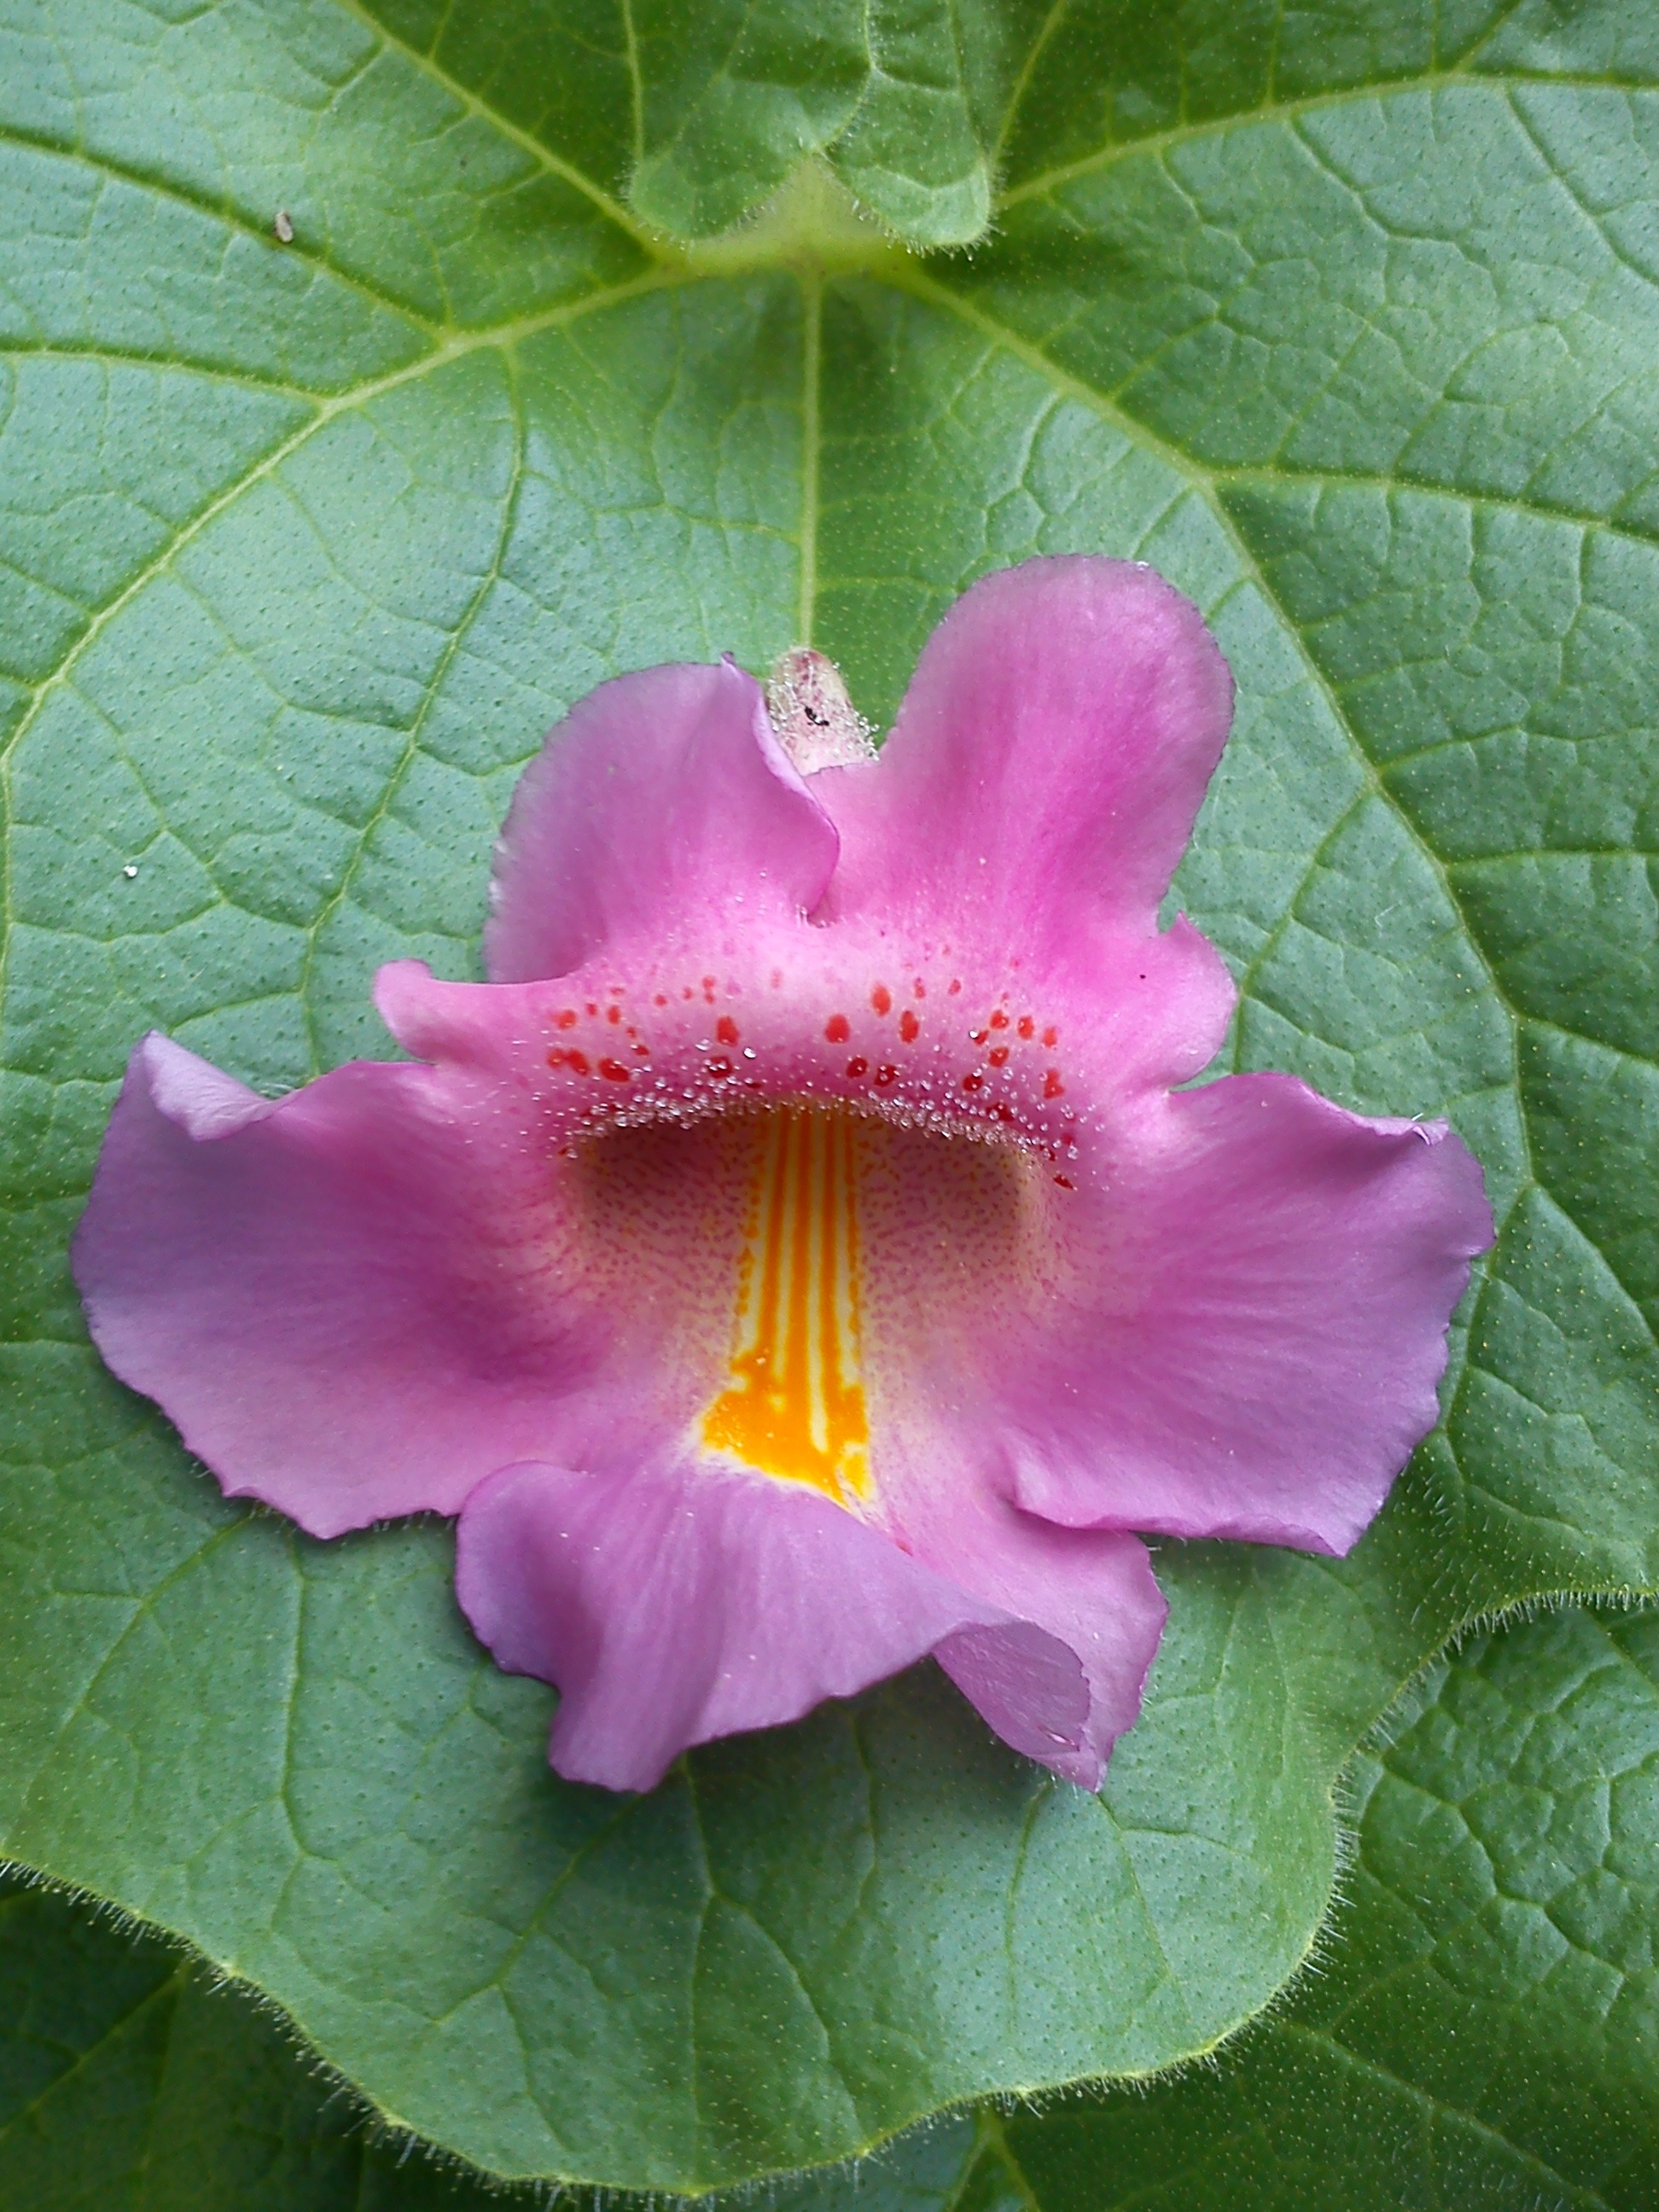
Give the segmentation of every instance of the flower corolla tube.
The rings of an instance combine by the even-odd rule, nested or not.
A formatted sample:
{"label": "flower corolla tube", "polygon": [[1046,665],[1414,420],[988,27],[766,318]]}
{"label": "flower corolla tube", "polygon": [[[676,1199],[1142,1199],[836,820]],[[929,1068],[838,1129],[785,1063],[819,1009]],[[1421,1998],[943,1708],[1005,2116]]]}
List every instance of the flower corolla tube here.
{"label": "flower corolla tube", "polygon": [[1224,744],[1232,707],[1229,669],[1196,611],[1145,566],[1082,557],[1032,561],[970,588],[931,636],[888,741],[875,752],[827,662],[798,653],[771,698],[734,664],[662,665],[606,683],[575,706],[520,781],[495,860],[484,984],[440,981],[415,960],[381,968],[374,1000],[409,1062],[349,1063],[272,1102],[155,1032],[136,1046],[74,1252],[92,1333],[114,1372],[160,1402],[229,1495],[258,1498],[320,1538],[413,1511],[458,1515],[459,1601],[500,1665],[557,1686],[550,1757],[568,1778],[644,1790],[690,1745],[790,1720],[932,1654],[1000,1737],[1078,1784],[1097,1787],[1114,1739],[1133,1721],[1166,1613],[1143,1533],[1348,1551],[1435,1417],[1449,1316],[1492,1230],[1478,1164],[1443,1122],[1360,1117],[1277,1073],[1194,1083],[1224,1039],[1236,994],[1220,956],[1184,917],[1161,929],[1158,913]]}

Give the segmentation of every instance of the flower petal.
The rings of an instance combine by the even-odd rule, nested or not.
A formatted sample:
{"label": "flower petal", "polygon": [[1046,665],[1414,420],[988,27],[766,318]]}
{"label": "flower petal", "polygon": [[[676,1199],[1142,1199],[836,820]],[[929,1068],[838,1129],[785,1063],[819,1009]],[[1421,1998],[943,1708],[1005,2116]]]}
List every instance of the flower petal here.
{"label": "flower petal", "polygon": [[349,1064],[278,1103],[264,1100],[158,1034],[136,1048],[74,1248],[74,1267],[100,1351],[122,1380],[158,1400],[231,1495],[257,1495],[319,1537],[418,1509],[453,1513],[481,1476],[548,1441],[550,1409],[592,1368],[599,1332],[559,1294],[556,1218],[546,1177],[523,1158],[517,1131],[457,1117],[426,1068]]}
{"label": "flower petal", "polygon": [[909,1664],[963,1627],[1007,1625],[1006,1613],[956,1588],[848,1512],[800,1484],[777,1484],[682,1461],[607,1476],[537,1463],[505,1468],[467,1500],[458,1533],[457,1594],[475,1630],[505,1668],[553,1681],[562,1695],[549,1746],[552,1764],[566,1777],[618,1790],[649,1790],[683,1749],[720,1735],[792,1721],[828,1697],[846,1697]]}
{"label": "flower petal", "polygon": [[609,945],[652,940],[654,949],[689,940],[712,953],[724,933],[749,927],[757,914],[809,908],[819,900],[836,860],[836,833],[774,737],[759,685],[728,660],[714,665],[674,664],[627,675],[601,686],[574,706],[519,781],[496,856],[484,954],[492,981],[522,981],[567,974]]}
{"label": "flower petal", "polygon": [[1097,928],[1149,933],[1226,738],[1233,690],[1226,664],[1195,608],[1146,567],[1096,557],[1036,559],[984,578],[952,606],[927,642],[891,733],[875,763],[823,771],[811,781],[842,831],[842,850],[827,911],[945,925],[986,945],[1017,945],[1038,966],[1066,961]]}
{"label": "flower petal", "polygon": [[1019,1504],[1067,1526],[1146,1529],[1188,1537],[1231,1537],[1346,1553],[1378,1510],[1395,1476],[1437,1417],[1436,1386],[1447,1362],[1446,1324],[1493,1229],[1479,1164],[1445,1124],[1368,1119],[1346,1112],[1286,1076],[1234,1076],[1171,1098],[1139,1157],[1124,1157],[1103,1187],[1077,1194],[1073,1312],[1050,1312],[1051,1334],[1006,1347],[1000,1394]]}
{"label": "flower petal", "polygon": [[1168,1610],[1143,1543],[1117,1531],[1058,1528],[997,1498],[959,1488],[917,1540],[917,1553],[938,1571],[1018,1616],[1014,1626],[962,1631],[939,1649],[938,1659],[1000,1736],[1085,1789],[1097,1790],[1114,1741],[1134,1722]]}

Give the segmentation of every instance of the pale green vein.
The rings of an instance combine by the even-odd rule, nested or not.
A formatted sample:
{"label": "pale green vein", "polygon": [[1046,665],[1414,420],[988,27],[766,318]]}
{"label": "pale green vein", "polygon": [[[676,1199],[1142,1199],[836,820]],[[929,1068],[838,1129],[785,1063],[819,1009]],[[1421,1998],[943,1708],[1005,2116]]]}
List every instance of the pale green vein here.
{"label": "pale green vein", "polygon": [[228,197],[219,199],[191,191],[164,176],[125,164],[111,155],[23,131],[12,125],[0,127],[0,143],[84,167],[96,175],[169,202],[239,233],[272,253],[287,256],[323,273],[382,312],[415,326],[422,335],[435,336],[441,327],[411,305],[319,254],[300,234],[288,246],[278,243],[270,228],[248,217]]}
{"label": "pale green vein", "polygon": [[661,259],[661,246],[619,202],[574,166],[467,89],[428,56],[421,53],[392,33],[357,0],[334,0],[334,4],[360,22],[386,50],[398,54],[407,64],[440,87],[467,112],[526,153],[544,172],[556,176],[586,197],[594,207],[655,260]]}
{"label": "pale green vein", "polygon": [[1261,486],[1269,489],[1375,491],[1385,496],[1407,495],[1444,500],[1492,513],[1508,514],[1526,520],[1603,532],[1650,550],[1659,549],[1659,528],[1651,529],[1606,515],[1518,495],[1468,488],[1401,471],[1375,472],[1310,465],[1303,468],[1275,462],[1272,465],[1224,465],[1206,468],[1206,480],[1215,485]]}
{"label": "pale green vein", "polygon": [[227,385],[262,395],[287,397],[309,407],[319,403],[318,391],[277,378],[265,377],[254,373],[101,343],[79,347],[46,343],[37,343],[9,338],[0,342],[0,362],[40,361],[72,365],[131,368]]}
{"label": "pale green vein", "polygon": [[988,156],[994,193],[997,170],[1000,164],[1029,87],[1043,54],[1070,8],[1071,0],[1052,0],[1052,4],[1029,50],[1012,88],[999,134]]}
{"label": "pale green vein", "polygon": [[1001,195],[995,211],[999,216],[1029,200],[1043,198],[1076,180],[1098,174],[1138,155],[1158,159],[1184,145],[1238,130],[1297,121],[1305,116],[1399,98],[1469,88],[1489,89],[1510,105],[1508,94],[1516,86],[1560,87],[1639,92],[1656,88],[1646,82],[1598,76],[1473,70],[1461,64],[1453,68],[1348,87],[1212,116],[1198,122],[1181,122],[1162,131],[1119,141],[1027,179]]}
{"label": "pale green vein", "polygon": [[625,51],[629,83],[633,158],[636,169],[645,158],[644,120],[644,89],[632,0],[620,0]]}
{"label": "pale green vein", "polygon": [[1305,2023],[1276,2018],[1267,2023],[1264,2033],[1307,2045],[1425,2110],[1430,2117],[1448,2119],[1500,2151],[1530,2176],[1564,2193],[1571,2203],[1588,2212],[1613,2212],[1607,2200],[1596,2192],[1576,2186],[1540,2157],[1519,2146],[1487,2123],[1466,2110],[1446,2104],[1377,2062],[1363,2057],[1335,2038]]}
{"label": "pale green vein", "polygon": [[[417,361],[318,404],[313,416],[196,513],[88,622],[62,659],[33,688],[28,706],[0,749],[0,824],[9,844],[11,763],[48,699],[70,679],[87,652],[129,604],[190,544],[258,483],[269,477],[331,422],[471,353],[491,347],[507,349],[521,340],[629,299],[697,281],[694,272],[660,265],[638,277],[546,311],[483,331],[456,334]],[[5,880],[4,931],[0,936],[0,1065],[3,1065],[6,968],[15,922],[9,870]]]}
{"label": "pale green vein", "polygon": [[204,1540],[192,1547],[172,1569],[134,1601],[130,1615],[61,1718],[19,1798],[19,1826],[26,1818],[35,1787],[75,1721],[88,1709],[93,1697],[134,1633],[151,1616],[164,1597],[224,1543],[245,1531],[253,1515],[245,1510],[212,1531]]}
{"label": "pale green vein", "polygon": [[390,392],[431,374],[455,361],[483,349],[505,347],[629,298],[693,280],[683,272],[658,268],[640,277],[506,325],[454,335],[414,362],[314,404],[315,413],[196,513],[94,617],[63,659],[34,688],[32,703],[0,752],[0,760],[13,754],[36,718],[45,698],[66,680],[98,636],[176,556],[256,483],[271,475],[322,428],[343,414],[365,407]]}
{"label": "pale green vein", "polygon": [[458,653],[500,579],[513,533],[525,471],[527,437],[523,402],[511,349],[504,354],[514,427],[514,452],[496,540],[491,556],[455,627],[440,653],[380,798],[360,831],[336,887],[309,926],[296,990],[301,1003],[313,1075],[322,1073],[324,1066],[311,988],[316,955],[327,926],[349,896],[355,879],[418,753],[424,728]]}

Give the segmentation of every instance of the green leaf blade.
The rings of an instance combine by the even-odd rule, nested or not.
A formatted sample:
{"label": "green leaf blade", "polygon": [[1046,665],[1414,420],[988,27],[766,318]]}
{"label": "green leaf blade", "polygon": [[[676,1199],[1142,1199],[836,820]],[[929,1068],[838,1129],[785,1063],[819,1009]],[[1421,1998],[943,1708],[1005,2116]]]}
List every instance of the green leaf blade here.
{"label": "green leaf blade", "polygon": [[[1628,16],[1310,9],[1279,27],[1212,9],[1182,18],[1184,94],[1153,84],[1167,20],[1016,8],[684,20],[666,9],[214,5],[179,18],[15,3],[0,135],[30,216],[2,252],[0,495],[18,558],[0,576],[8,884],[3,1058],[7,1647],[0,1814],[8,1849],[170,1927],[270,1993],[381,2109],[495,2170],[692,2191],[848,2154],[956,2098],[1166,2066],[1237,2027],[1300,1962],[1330,1890],[1336,1771],[1401,1685],[1470,1615],[1555,1589],[1651,1589],[1656,1559],[1653,1150],[1650,117],[1643,88],[1539,81],[1504,40],[1628,40]],[[1237,726],[1174,894],[1231,962],[1242,996],[1225,1067],[1285,1066],[1364,1111],[1450,1115],[1483,1157],[1503,1233],[1455,1328],[1445,1419],[1350,1560],[1200,1545],[1158,1550],[1172,1619],[1146,1708],[1097,1803],[1002,1753],[929,1671],[768,1737],[712,1748],[637,1808],[559,1784],[543,1761],[548,1694],[495,1674],[453,1610],[446,1538],[414,1527],[320,1548],[229,1505],[86,1347],[65,1252],[125,1054],[155,1024],[273,1092],[387,1042],[367,997],[382,957],[474,975],[489,851],[518,769],[572,700],[625,667],[729,650],[756,670],[807,635],[840,659],[863,710],[890,719],[929,625],[974,575],[1028,555],[1083,550],[1152,561],[1203,607],[1239,679]],[[935,244],[963,178],[1017,174],[995,237],[970,259],[901,258],[846,210],[829,252],[821,167],[783,217],[696,258],[644,242],[638,181],[658,153],[684,227],[729,223],[810,159]]]}

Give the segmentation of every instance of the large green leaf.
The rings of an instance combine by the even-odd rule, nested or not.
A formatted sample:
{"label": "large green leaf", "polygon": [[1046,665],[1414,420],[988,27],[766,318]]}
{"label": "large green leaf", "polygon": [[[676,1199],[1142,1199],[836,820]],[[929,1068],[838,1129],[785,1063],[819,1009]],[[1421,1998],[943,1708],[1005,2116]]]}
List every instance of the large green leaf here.
{"label": "large green leaf", "polygon": [[[770,2197],[785,2212],[1646,2212],[1659,2192],[1659,1613],[1624,1619],[1575,1611],[1475,1639],[1414,1685],[1348,1778],[1357,1846],[1317,1972],[1209,2065],[1139,2092],[1065,2101],[1045,2112],[956,2117],[901,2140],[856,2169],[830,2169]],[[487,2210],[502,2200],[365,2136],[336,2093],[307,2072],[283,2032],[234,1990],[210,1991],[163,1947],[98,1925],[84,1910],[37,1891],[0,1902],[0,2205],[9,2212],[139,2212],[152,2203],[173,2212]]]}
{"label": "large green leaf", "polygon": [[982,2122],[981,2147],[949,2208],[955,2212],[1650,2212],[1659,2197],[1659,1619],[1568,1613],[1474,1641],[1412,1692],[1391,1748],[1358,1764],[1358,1852],[1320,1972],[1208,2067],[1143,2091]]}
{"label": "large green leaf", "polygon": [[490,2212],[502,2202],[477,2179],[444,2174],[401,2146],[368,2135],[335,2086],[317,2076],[283,2028],[240,1992],[213,1987],[155,1937],[135,1939],[62,1897],[9,1883],[0,1888],[0,2206],[7,2212]]}
{"label": "large green leaf", "polygon": [[[241,1989],[210,1982],[172,1943],[116,1926],[90,1905],[0,1877],[0,2212],[545,2212],[550,2200],[539,2188],[509,2190],[450,2160],[441,2164],[364,2118],[339,2083],[322,2074],[286,2028]],[[960,2118],[895,2142],[855,2166],[824,2169],[768,2192],[773,2212],[943,2212],[980,2150],[973,2122]]]}
{"label": "large green leaf", "polygon": [[[8,823],[3,1081],[7,1608],[0,1623],[0,1839],[10,1852],[163,1924],[269,1993],[382,2111],[494,2170],[690,2190],[846,2154],[954,2098],[1167,2065],[1259,2008],[1301,1960],[1330,1891],[1334,1774],[1400,1684],[1469,1613],[1546,1589],[1652,1589],[1659,1560],[1653,534],[1653,54],[1641,7],[1313,7],[1257,24],[1236,8],[904,10],[921,83],[954,21],[961,110],[1010,178],[994,240],[969,258],[905,257],[849,204],[835,169],[894,221],[890,179],[943,190],[949,133],[845,64],[835,11],[757,9],[726,47],[720,11],[538,3],[365,15],[335,0],[6,0],[0,30],[0,163],[15,219],[0,241],[0,714]],[[151,1023],[272,1089],[385,1043],[366,1001],[374,962],[404,953],[472,973],[489,845],[516,770],[565,704],[619,668],[730,648],[752,667],[808,635],[842,659],[866,713],[889,714],[928,623],[973,574],[1031,552],[1079,547],[1150,559],[1204,605],[1240,678],[1240,721],[1178,889],[1242,981],[1233,1064],[1288,1066],[1365,1109],[1451,1113],[1485,1159],[1504,1233],[1459,1328],[1445,1421],[1349,1562],[1224,1547],[1159,1551],[1173,1615],[1146,1711],[1097,1802],[1006,1754],[929,1668],[778,1735],[713,1747],[639,1802],[564,1787],[542,1763],[548,1693],[494,1673],[453,1608],[447,1533],[422,1524],[319,1547],[220,1499],[157,1416],[108,1380],[87,1347],[64,1256],[125,1052]],[[641,215],[696,231],[750,204],[805,149],[823,149],[758,225],[694,252],[656,245]]]}
{"label": "large green leaf", "polygon": [[[240,1988],[210,1982],[172,1943],[114,1926],[94,1907],[0,1878],[0,2212],[544,2212],[553,2200],[540,2188],[509,2190],[452,2161],[437,2162],[361,2113],[340,2083],[324,2075],[288,2030]],[[945,2212],[980,2151],[973,2121],[960,2117],[896,2142],[856,2166],[821,2170],[768,2192],[773,2212]]]}

